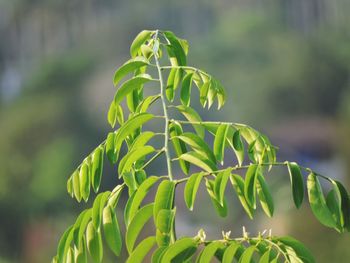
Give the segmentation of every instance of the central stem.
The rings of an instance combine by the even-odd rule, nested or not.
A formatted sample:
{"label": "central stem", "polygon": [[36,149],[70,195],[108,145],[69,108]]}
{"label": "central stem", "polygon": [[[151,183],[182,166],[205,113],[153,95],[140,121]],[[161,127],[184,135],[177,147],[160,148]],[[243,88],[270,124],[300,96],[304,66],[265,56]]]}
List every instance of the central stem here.
{"label": "central stem", "polygon": [[[157,50],[154,50],[154,56],[158,73],[159,80],[160,84],[160,94],[165,120],[165,126],[164,135],[165,133],[164,140],[164,148],[166,160],[167,164],[168,176],[171,181],[173,180],[171,164],[171,158],[169,149],[168,145],[169,139],[169,120],[170,120],[168,115],[166,102],[164,85],[163,80],[161,69],[157,55]],[[157,41],[158,34],[157,30],[154,40]]]}

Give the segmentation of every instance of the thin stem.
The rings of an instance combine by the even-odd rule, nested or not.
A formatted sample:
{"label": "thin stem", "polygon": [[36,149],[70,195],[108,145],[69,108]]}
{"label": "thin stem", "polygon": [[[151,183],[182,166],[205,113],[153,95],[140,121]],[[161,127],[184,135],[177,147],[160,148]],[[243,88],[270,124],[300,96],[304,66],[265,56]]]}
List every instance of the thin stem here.
{"label": "thin stem", "polygon": [[209,121],[202,121],[198,122],[194,121],[190,121],[180,120],[172,119],[169,121],[173,122],[177,122],[183,124],[194,125],[192,124],[203,125],[214,124],[221,125],[221,124],[237,126],[244,127],[248,127],[247,125],[239,123],[227,122]]}
{"label": "thin stem", "polygon": [[[173,180],[171,164],[171,158],[169,149],[168,145],[169,137],[169,120],[165,96],[165,92],[163,78],[162,74],[161,69],[157,55],[157,51],[154,50],[154,56],[158,73],[158,76],[160,84],[160,92],[162,104],[165,120],[165,127],[164,131],[165,135],[164,142],[164,147],[167,165],[168,172],[168,176],[171,181]],[[157,39],[159,30],[157,30],[155,35],[155,39]]]}
{"label": "thin stem", "polygon": [[194,67],[188,66],[163,66],[161,67],[162,71],[164,69],[170,69],[175,68],[182,69],[186,70],[186,69],[200,72],[202,74],[208,76],[206,77],[211,77],[210,75],[202,70],[198,69]]}
{"label": "thin stem", "polygon": [[145,163],[139,170],[142,170],[146,167],[151,163],[163,153],[164,153],[164,149],[160,150]]}

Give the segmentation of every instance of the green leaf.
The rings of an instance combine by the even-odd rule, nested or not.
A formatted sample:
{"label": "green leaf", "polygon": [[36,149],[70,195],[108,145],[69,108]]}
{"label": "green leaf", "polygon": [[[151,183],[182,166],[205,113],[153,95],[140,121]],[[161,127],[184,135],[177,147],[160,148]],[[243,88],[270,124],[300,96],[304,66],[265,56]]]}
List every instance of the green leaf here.
{"label": "green leaf", "polygon": [[86,233],[86,237],[88,250],[93,259],[94,262],[102,262],[103,255],[103,251],[101,233],[97,230],[95,228],[92,222],[93,221],[90,221],[87,227]]}
{"label": "green leaf", "polygon": [[116,256],[119,256],[121,251],[122,245],[122,238],[117,218],[115,213],[112,207],[110,206],[106,206],[103,210],[103,226],[105,239],[108,246]]}
{"label": "green leaf", "polygon": [[205,108],[207,101],[207,97],[210,85],[210,81],[205,82],[201,87],[200,90],[200,102],[203,108],[204,106]]}
{"label": "green leaf", "polygon": [[103,167],[103,163],[104,147],[102,146],[100,146],[93,152],[92,157],[92,177],[91,179],[93,188],[96,194],[97,191],[98,192],[100,186],[102,175]]}
{"label": "green leaf", "polygon": [[240,166],[241,166],[244,160],[244,145],[241,139],[240,132],[240,130],[236,130],[233,135],[232,142],[234,149],[235,154],[237,158],[239,165]]}
{"label": "green leaf", "polygon": [[133,89],[132,91],[127,93],[126,98],[127,106],[131,113],[133,113],[135,112],[137,107],[142,99],[141,93],[142,95],[143,93],[143,85],[144,83],[138,85],[138,87]]}
{"label": "green leaf", "polygon": [[176,58],[177,62],[179,66],[185,66],[186,64],[186,56],[185,51],[179,40],[173,33],[169,31],[166,31],[162,33],[164,34],[164,35],[169,42],[170,44],[169,46],[171,49]]}
{"label": "green leaf", "polygon": [[224,200],[224,196],[226,187],[229,177],[230,177],[232,168],[229,167],[223,171],[217,174],[216,178],[214,182],[214,192],[217,200],[219,201],[220,205],[223,205]]}
{"label": "green leaf", "polygon": [[225,142],[228,129],[228,125],[226,124],[221,124],[217,130],[214,140],[214,147],[213,145],[214,152],[216,159],[217,160],[221,162],[222,165],[223,163],[224,154],[225,146]]}
{"label": "green leaf", "polygon": [[132,170],[132,165],[139,160],[150,154],[154,152],[155,150],[152,146],[146,145],[148,146],[144,146],[138,147],[128,152],[121,160],[118,167],[118,172],[120,178],[124,172],[128,172]]}
{"label": "green leaf", "polygon": [[225,90],[222,86],[218,81],[216,81],[217,83],[217,94],[218,106],[218,110],[220,110],[220,109],[225,103],[226,99],[226,95]]}
{"label": "green leaf", "polygon": [[208,172],[212,172],[217,170],[216,164],[204,156],[196,152],[191,151],[181,155],[179,158],[182,160],[186,161],[195,165],[199,167]]}
{"label": "green leaf", "polygon": [[350,228],[350,203],[349,196],[346,189],[345,188],[341,183],[335,180],[332,180],[333,187],[334,187],[340,196],[341,219],[341,223],[342,227],[345,227],[349,232]]}
{"label": "green leaf", "polygon": [[69,263],[74,263],[74,252],[72,248],[70,247],[67,252],[66,261],[64,262]]}
{"label": "green leaf", "polygon": [[149,40],[154,32],[155,31],[144,30],[140,32],[133,41],[130,48],[130,53],[132,57],[136,57],[137,56],[142,45],[148,40]]}
{"label": "green leaf", "polygon": [[155,176],[150,176],[143,182],[135,193],[134,198],[133,198],[131,203],[130,204],[130,208],[127,217],[125,218],[125,222],[127,226],[131,223],[130,222],[133,218],[137,212],[144,198],[147,194],[150,189],[160,178]]}
{"label": "green leaf", "polygon": [[117,120],[117,107],[113,100],[110,105],[108,112],[107,118],[108,122],[111,126],[113,128],[115,127]]}
{"label": "green leaf", "polygon": [[119,68],[116,71],[114,75],[114,79],[113,80],[114,86],[117,86],[120,80],[129,73],[133,72],[138,69],[145,66],[149,65],[149,63],[147,59],[143,57],[136,57],[129,60],[125,63]]}
{"label": "green leaf", "polygon": [[75,225],[74,228],[73,239],[74,237],[74,244],[78,247],[80,247],[80,245],[83,239],[86,228],[91,219],[92,213],[92,209],[87,209],[79,221],[77,220]]}
{"label": "green leaf", "polygon": [[328,193],[326,197],[326,203],[333,217],[333,218],[337,225],[337,230],[340,232],[342,232],[342,222],[341,224],[342,216],[340,206],[340,198],[338,195],[338,194],[334,188],[328,192]]}
{"label": "green leaf", "polygon": [[216,196],[214,192],[214,181],[212,180],[208,180],[206,177],[206,185],[207,191],[211,199],[213,205],[217,212],[219,216],[224,217],[228,216],[227,215],[227,204],[225,199],[223,200],[223,204],[221,205],[219,201],[216,198]]}
{"label": "green leaf", "polygon": [[245,197],[250,207],[251,206],[254,210],[256,207],[256,185],[258,174],[259,174],[258,171],[260,168],[259,166],[255,164],[251,164],[248,169],[246,173],[245,181],[244,190]]}
{"label": "green leaf", "polygon": [[135,115],[125,122],[120,128],[116,134],[115,138],[114,147],[114,154],[118,155],[121,146],[124,140],[137,129],[141,127],[143,124],[147,122],[153,118],[153,114],[147,113],[141,113]]}
{"label": "green leaf", "polygon": [[160,260],[162,263],[179,262],[183,262],[181,261],[173,261],[174,257],[175,258],[183,252],[189,249],[194,248],[196,249],[198,244],[196,240],[192,238],[186,237],[184,238],[178,239],[174,244],[170,245],[166,251],[164,253]]}
{"label": "green leaf", "polygon": [[[187,150],[185,144],[176,137],[182,134],[183,134],[182,128],[180,124],[177,122],[171,122],[169,125],[169,133],[171,137],[172,143],[177,157],[178,157],[187,152]],[[190,165],[189,163],[183,160],[179,160],[179,163],[182,170],[185,174],[188,174]]]}
{"label": "green leaf", "polygon": [[172,68],[169,73],[168,80],[167,78],[166,92],[166,96],[167,98],[171,103],[174,99],[175,92],[174,94],[174,92],[177,88],[181,80],[182,76],[182,70],[178,68]]}
{"label": "green leaf", "polygon": [[304,195],[304,188],[303,177],[301,173],[300,167],[296,163],[292,162],[287,162],[287,165],[290,177],[293,195],[293,199],[296,207],[299,208],[301,205],[303,201]]}
{"label": "green leaf", "polygon": [[58,244],[57,251],[57,260],[59,263],[64,262],[64,258],[67,253],[70,244],[73,238],[74,225],[73,225],[66,229],[66,230],[63,234]]}
{"label": "green leaf", "polygon": [[[176,107],[184,116],[189,122],[202,122],[200,115],[193,109],[189,107],[183,106],[185,105],[181,105]],[[204,138],[205,134],[205,130],[203,126],[199,124],[192,124],[192,125],[199,137]]]}
{"label": "green leaf", "polygon": [[312,211],[315,216],[320,222],[326,226],[334,228],[336,227],[336,224],[331,213],[328,208],[323,194],[321,186],[318,179],[314,173],[310,173],[307,180],[307,190],[308,188],[309,201]]}
{"label": "green leaf", "polygon": [[192,81],[193,73],[190,73],[186,74],[182,82],[182,86],[180,95],[180,99],[183,105],[187,106],[187,108],[190,104],[191,90],[192,85]]}
{"label": "green leaf", "polygon": [[142,113],[146,112],[151,105],[160,98],[160,95],[152,95],[154,96],[149,96],[145,98],[145,99],[140,102],[135,111],[137,113]]}
{"label": "green leaf", "polygon": [[126,81],[120,86],[115,95],[114,99],[114,103],[117,105],[129,94],[134,90],[138,89],[144,84],[150,81],[153,81],[152,77],[150,75],[146,74],[140,74]]}
{"label": "green leaf", "polygon": [[261,257],[260,256],[259,263],[270,263],[270,254],[271,250],[269,249],[265,252],[264,253]]}
{"label": "green leaf", "polygon": [[192,149],[201,154],[204,155],[214,163],[216,163],[216,159],[214,154],[212,151],[203,139],[197,135],[193,133],[185,132],[187,133],[180,134],[182,135],[176,137],[187,144],[192,147]]}
{"label": "green leaf", "polygon": [[154,215],[154,222],[157,222],[157,216],[160,210],[165,209],[172,209],[174,201],[175,189],[175,181],[163,180],[159,185],[155,197],[154,212],[153,217]]}
{"label": "green leaf", "polygon": [[194,203],[199,186],[201,181],[203,177],[203,173],[201,171],[200,173],[196,173],[191,175],[188,180],[185,186],[184,193],[184,199],[187,206],[189,210],[193,210]]}
{"label": "green leaf", "polygon": [[98,194],[94,201],[92,209],[92,221],[96,229],[99,229],[101,223],[102,213],[104,207],[107,201],[109,196],[110,196],[111,192],[107,191],[108,192],[105,192]]}
{"label": "green leaf", "polygon": [[85,202],[87,202],[88,199],[90,194],[90,180],[89,169],[89,165],[87,161],[85,160],[82,165],[79,172],[80,191],[82,197]]}
{"label": "green leaf", "polygon": [[113,132],[109,132],[106,141],[106,154],[108,158],[111,163],[115,163],[117,160],[117,155],[115,151],[115,143],[116,133]]}
{"label": "green leaf", "polygon": [[79,173],[77,170],[72,174],[71,178],[72,176],[72,182],[74,195],[77,201],[80,202],[82,197],[81,198],[80,186],[80,182]]}
{"label": "green leaf", "polygon": [[167,246],[161,246],[157,248],[154,252],[152,256],[151,262],[154,263],[160,263],[160,260],[162,256],[167,248]]}
{"label": "green leaf", "polygon": [[136,191],[138,187],[135,176],[135,172],[133,171],[129,171],[131,172],[124,172],[122,175],[123,180],[126,185],[128,188],[128,193],[130,197],[135,191]]}
{"label": "green leaf", "polygon": [[260,201],[261,205],[264,211],[267,215],[267,216],[272,217],[274,212],[274,206],[273,199],[268,186],[265,180],[265,179],[261,173],[258,174],[257,191]]}
{"label": "green leaf", "polygon": [[147,144],[151,138],[152,139],[155,135],[155,133],[151,131],[146,131],[142,133],[135,139],[130,148],[130,150],[137,149],[135,148],[141,147]]}
{"label": "green leaf", "polygon": [[202,251],[197,258],[196,262],[203,263],[211,263],[218,249],[224,247],[224,245],[222,241],[214,241],[207,245]]}
{"label": "green leaf", "polygon": [[247,200],[244,193],[245,184],[244,180],[240,176],[236,174],[232,174],[231,178],[230,176],[231,182],[243,207],[250,219],[253,219],[254,211],[253,207],[251,206],[250,205]]}
{"label": "green leaf", "polygon": [[283,237],[277,238],[278,241],[282,243],[286,246],[289,247],[295,251],[296,256],[302,260],[302,262],[309,263],[313,263],[316,261],[315,260],[312,255],[309,251],[302,243],[298,241],[293,238],[286,236],[287,237]]}
{"label": "green leaf", "polygon": [[87,259],[86,244],[85,238],[84,237],[81,243],[78,247],[76,246],[74,246],[74,252],[75,262],[78,263],[87,263]]}
{"label": "green leaf", "polygon": [[109,205],[113,208],[115,208],[118,202],[121,195],[123,188],[124,190],[124,185],[117,185],[113,190],[108,200],[108,205]]}
{"label": "green leaf", "polygon": [[154,236],[150,236],[152,237],[149,237],[140,242],[140,243],[132,253],[129,257],[126,262],[129,263],[142,263],[143,261],[143,260],[155,244],[156,242],[156,240]]}
{"label": "green leaf", "polygon": [[72,175],[71,177],[69,177],[67,181],[67,186],[66,184],[67,188],[67,191],[72,198],[74,197],[73,181]]}
{"label": "green leaf", "polygon": [[156,224],[157,231],[156,232],[156,239],[159,247],[160,246],[167,246],[170,244],[171,234],[171,229],[173,228],[176,210],[177,209],[171,209],[173,210],[167,209],[163,209],[158,212]]}
{"label": "green leaf", "polygon": [[233,262],[234,257],[238,250],[241,245],[235,241],[231,241],[233,242],[226,248],[224,253],[223,256],[222,263],[229,263]]}
{"label": "green leaf", "polygon": [[133,251],[134,245],[139,234],[143,228],[144,226],[151,217],[153,213],[153,209],[154,205],[153,203],[146,205],[139,210],[137,212],[133,218],[132,219],[127,229],[126,234],[126,246],[129,253],[129,254]]}
{"label": "green leaf", "polygon": [[243,253],[239,261],[241,263],[248,263],[252,262],[253,255],[256,249],[255,246],[251,246],[247,248]]}

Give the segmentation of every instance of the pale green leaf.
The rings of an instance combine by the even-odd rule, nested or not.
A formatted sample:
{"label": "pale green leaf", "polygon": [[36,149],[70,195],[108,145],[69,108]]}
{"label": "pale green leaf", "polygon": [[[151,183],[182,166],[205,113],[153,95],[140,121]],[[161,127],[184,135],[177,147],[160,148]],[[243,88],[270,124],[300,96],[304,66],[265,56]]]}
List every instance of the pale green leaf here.
{"label": "pale green leaf", "polygon": [[71,177],[72,177],[72,182],[74,195],[77,201],[80,202],[82,197],[81,198],[80,185],[79,171],[77,170],[75,171],[74,172]]}
{"label": "pale green leaf", "polygon": [[102,146],[100,146],[93,152],[92,157],[92,164],[91,179],[93,188],[95,192],[98,192],[100,186],[102,175],[103,169],[103,165],[104,147]]}
{"label": "pale green leaf", "polygon": [[119,68],[116,71],[114,75],[114,79],[113,80],[114,86],[117,86],[120,80],[129,73],[133,72],[141,67],[143,67],[150,64],[149,63],[148,60],[143,57],[136,57],[129,60],[125,63]]}
{"label": "pale green leaf", "polygon": [[80,190],[81,196],[86,203],[88,199],[90,194],[90,186],[89,163],[85,160],[82,165],[79,172],[79,176]]}
{"label": "pale green leaf", "polygon": [[103,254],[103,250],[101,234],[94,226],[91,220],[87,226],[86,233],[86,238],[88,250],[94,262],[102,262]]}
{"label": "pale green leaf", "polygon": [[155,133],[151,131],[146,131],[142,133],[135,139],[130,148],[130,151],[139,147],[141,147],[147,144],[151,138],[152,139],[155,135]]}
{"label": "pale green leaf", "polygon": [[160,98],[160,95],[152,95],[154,96],[149,96],[142,100],[137,107],[135,111],[137,113],[142,113],[146,112],[151,105]]}
{"label": "pale green leaf", "polygon": [[201,263],[209,263],[213,261],[215,254],[219,248],[225,247],[222,241],[215,241],[205,246],[205,247],[202,251],[197,258],[196,262]]}
{"label": "pale green leaf", "polygon": [[99,229],[101,222],[103,208],[105,205],[107,201],[109,196],[110,196],[111,192],[107,191],[108,192],[105,192],[98,194],[94,201],[92,209],[92,221],[96,229]]}
{"label": "pale green leaf", "polygon": [[106,206],[103,210],[103,226],[105,239],[108,246],[116,256],[119,256],[121,251],[122,245],[122,238],[117,218],[115,213],[112,207],[110,206]]}
{"label": "pale green leaf", "polygon": [[186,56],[185,51],[179,40],[173,33],[169,31],[167,31],[163,32],[164,35],[170,43],[169,46],[171,49],[176,58],[177,62],[179,66],[185,66],[186,64]]}
{"label": "pale green leaf", "polygon": [[148,145],[144,146],[138,147],[128,152],[121,160],[118,167],[118,171],[119,177],[125,172],[129,172],[131,169],[133,164],[137,161],[154,152],[156,150],[151,146]]}
{"label": "pale green leaf", "polygon": [[189,107],[183,106],[185,105],[181,105],[176,107],[184,116],[189,122],[193,122],[195,123],[197,122],[198,124],[192,124],[192,125],[199,137],[204,138],[205,134],[205,130],[203,126],[199,124],[200,122],[202,122],[200,115],[193,109]]}
{"label": "pale green leaf", "polygon": [[199,167],[208,172],[212,172],[217,170],[216,164],[214,163],[206,157],[196,152],[192,151],[181,155],[179,158],[182,160],[188,161],[188,162],[193,164]]}
{"label": "pale green leaf", "polygon": [[240,130],[237,130],[233,133],[232,142],[235,154],[237,158],[239,165],[241,166],[244,160],[244,145],[241,139],[240,132]]}
{"label": "pale green leaf", "polygon": [[233,262],[235,255],[237,252],[240,246],[240,244],[235,241],[231,241],[233,242],[226,248],[224,253],[223,256],[222,263],[229,263]]}
{"label": "pale green leaf", "polygon": [[66,229],[61,238],[58,244],[57,251],[57,262],[62,263],[60,262],[64,262],[64,258],[67,253],[70,244],[73,238],[74,225],[73,225]]}
{"label": "pale green leaf", "polygon": [[240,261],[239,259],[239,263],[248,263],[252,262],[253,255],[256,250],[255,246],[251,246],[249,247],[245,250],[241,256]]}
{"label": "pale green leaf", "polygon": [[140,49],[143,44],[148,40],[149,40],[154,32],[155,31],[144,30],[140,32],[133,41],[130,48],[130,53],[132,57],[136,57],[139,52]]}
{"label": "pale green leaf", "polygon": [[154,209],[154,215],[153,213],[154,218],[154,222],[157,222],[157,216],[159,211],[163,209],[172,209],[174,203],[175,187],[175,181],[163,180],[159,185],[155,196]]}
{"label": "pale green leaf", "polygon": [[156,242],[156,240],[154,236],[150,236],[152,237],[149,237],[140,242],[140,243],[132,253],[127,260],[126,263],[142,263],[147,254],[148,254]]}
{"label": "pale green leaf", "polygon": [[114,132],[109,132],[106,141],[106,154],[108,158],[108,159],[111,163],[115,163],[117,160],[117,154],[115,150],[115,143],[116,133]]}
{"label": "pale green leaf", "polygon": [[163,209],[158,212],[156,224],[157,231],[156,232],[156,239],[159,247],[160,246],[167,246],[170,244],[171,236],[172,235],[171,231],[174,225],[174,222],[176,210],[175,209],[169,210],[171,209]]}

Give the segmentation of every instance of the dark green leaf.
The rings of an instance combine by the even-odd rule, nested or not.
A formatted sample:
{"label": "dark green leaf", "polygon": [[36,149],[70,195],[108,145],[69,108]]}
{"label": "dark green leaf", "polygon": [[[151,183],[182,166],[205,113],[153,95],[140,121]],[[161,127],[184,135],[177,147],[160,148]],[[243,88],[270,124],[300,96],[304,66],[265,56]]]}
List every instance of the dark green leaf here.
{"label": "dark green leaf", "polygon": [[312,255],[309,251],[302,243],[298,241],[293,238],[287,236],[285,237],[281,237],[277,239],[279,241],[284,244],[284,245],[293,249],[297,256],[299,258],[303,261],[301,262],[310,263],[314,263],[315,261],[315,260]]}
{"label": "dark green leaf", "polygon": [[216,198],[219,202],[222,206],[224,201],[224,196],[226,187],[229,177],[230,177],[232,168],[227,168],[227,169],[217,174],[214,184],[214,192],[216,196]]}
{"label": "dark green leaf", "polygon": [[228,216],[227,215],[227,206],[226,199],[223,200],[223,204],[221,205],[219,201],[216,198],[216,196],[214,192],[214,181],[206,179],[206,187],[209,195],[211,199],[213,205],[217,212],[219,216],[224,217]]}
{"label": "dark green leaf", "polygon": [[251,206],[254,210],[256,207],[256,185],[258,174],[259,174],[258,171],[260,168],[259,166],[255,164],[251,164],[248,169],[246,173],[244,188],[244,191],[245,197],[250,207]]}
{"label": "dark green leaf", "polygon": [[274,206],[273,199],[268,186],[265,180],[265,179],[261,173],[258,174],[257,191],[260,201],[261,205],[265,213],[270,217],[272,217],[274,212]]}
{"label": "dark green leaf", "polygon": [[292,162],[287,162],[288,170],[290,175],[291,187],[292,185],[293,198],[295,205],[298,209],[301,205],[304,197],[304,188],[303,177],[301,173],[300,167],[296,163]]}
{"label": "dark green leaf", "polygon": [[226,124],[221,124],[217,130],[214,140],[214,147],[213,145],[214,152],[216,159],[217,160],[221,162],[222,165],[223,163],[223,162],[225,146],[226,137],[228,129],[228,125]]}
{"label": "dark green leaf", "polygon": [[243,143],[241,139],[240,132],[240,130],[236,130],[233,135],[232,141],[234,149],[239,165],[241,166],[244,160],[244,147]]}
{"label": "dark green leaf", "polygon": [[190,176],[185,186],[184,193],[184,199],[187,206],[189,210],[193,210],[194,203],[199,186],[201,181],[203,177],[203,173],[195,173]]}
{"label": "dark green leaf", "polygon": [[190,105],[191,89],[192,85],[192,81],[193,73],[189,73],[187,74],[186,74],[182,82],[182,86],[181,90],[180,97],[182,104],[188,107]]}

